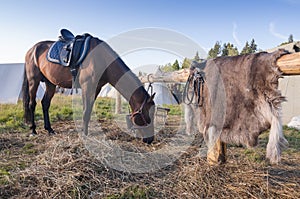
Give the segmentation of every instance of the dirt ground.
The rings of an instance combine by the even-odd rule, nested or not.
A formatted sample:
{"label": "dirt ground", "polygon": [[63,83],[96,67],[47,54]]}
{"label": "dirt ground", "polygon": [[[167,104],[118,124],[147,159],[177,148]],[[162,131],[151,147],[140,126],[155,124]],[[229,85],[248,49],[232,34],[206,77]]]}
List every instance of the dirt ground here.
{"label": "dirt ground", "polygon": [[[300,198],[300,140],[292,135],[299,135],[300,131],[284,130],[290,142],[290,147],[283,152],[282,161],[279,165],[270,165],[265,158],[266,135],[261,135],[258,147],[251,149],[235,146],[228,146],[228,159],[226,164],[217,166],[209,166],[200,151],[204,149],[201,138],[196,137],[181,155],[175,159],[173,163],[157,170],[143,173],[135,173],[117,170],[109,167],[86,148],[81,137],[77,132],[73,121],[55,122],[53,126],[58,134],[50,137],[42,128],[42,123],[38,123],[39,136],[29,138],[27,133],[7,132],[0,134],[0,198],[127,198]],[[146,145],[139,140],[124,133],[109,121],[101,121],[103,130],[106,134],[107,139],[117,143],[122,146],[123,150],[144,152],[155,151],[164,147],[173,136],[175,130],[170,127],[160,131],[152,145]]]}

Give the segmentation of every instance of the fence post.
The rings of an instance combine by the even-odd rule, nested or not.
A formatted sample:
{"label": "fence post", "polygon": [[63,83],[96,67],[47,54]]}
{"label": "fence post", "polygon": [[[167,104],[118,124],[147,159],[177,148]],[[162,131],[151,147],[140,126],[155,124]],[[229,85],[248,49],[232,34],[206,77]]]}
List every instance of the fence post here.
{"label": "fence post", "polygon": [[118,92],[117,91],[116,98],[115,113],[116,114],[120,114],[122,109],[121,94]]}

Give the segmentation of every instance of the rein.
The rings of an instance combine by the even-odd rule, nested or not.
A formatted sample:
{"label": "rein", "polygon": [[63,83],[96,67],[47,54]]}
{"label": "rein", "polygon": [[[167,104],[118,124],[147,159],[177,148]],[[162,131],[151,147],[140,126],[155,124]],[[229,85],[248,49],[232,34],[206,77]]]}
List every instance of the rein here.
{"label": "rein", "polygon": [[[201,107],[203,106],[204,97],[203,94],[204,89],[205,77],[204,72],[201,70],[196,68],[196,69],[193,70],[189,76],[184,88],[183,97],[183,102],[188,105],[193,104],[194,98],[196,93],[197,99],[197,103],[194,104],[197,105]],[[192,91],[191,97],[189,93],[189,91]]]}

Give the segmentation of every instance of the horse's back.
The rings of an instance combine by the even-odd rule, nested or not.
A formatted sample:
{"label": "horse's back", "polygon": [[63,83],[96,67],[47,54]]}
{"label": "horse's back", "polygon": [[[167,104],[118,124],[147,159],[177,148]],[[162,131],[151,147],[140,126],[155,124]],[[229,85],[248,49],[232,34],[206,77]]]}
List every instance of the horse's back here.
{"label": "horse's back", "polygon": [[59,64],[52,63],[47,60],[47,54],[49,49],[54,42],[55,41],[42,41],[37,43],[31,48],[28,51],[25,59],[26,67],[29,67],[38,68],[39,70],[47,80],[49,80],[52,84],[57,85],[64,88],[71,88],[72,86],[72,78],[71,74],[70,69]]}
{"label": "horse's back", "polygon": [[[47,56],[49,50],[54,41],[42,41],[37,43],[30,49],[29,49],[26,55],[26,65],[31,65],[32,67],[36,67],[40,70],[44,77],[52,83],[61,87],[66,88],[72,88],[72,75],[69,67],[66,67],[59,64],[48,61]],[[103,42],[103,41],[98,39],[98,38],[93,37],[90,41],[90,48],[88,53],[93,50],[96,46]]]}
{"label": "horse's back", "polygon": [[26,54],[26,61],[30,58],[34,58],[31,56],[35,55],[33,56],[38,56],[50,48],[50,46],[55,42],[53,41],[42,41],[37,43],[29,49]]}

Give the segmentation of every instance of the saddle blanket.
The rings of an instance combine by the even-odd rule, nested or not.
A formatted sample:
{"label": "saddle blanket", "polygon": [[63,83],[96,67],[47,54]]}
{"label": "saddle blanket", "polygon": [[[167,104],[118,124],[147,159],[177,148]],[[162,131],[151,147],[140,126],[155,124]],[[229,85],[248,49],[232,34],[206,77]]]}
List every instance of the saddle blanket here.
{"label": "saddle blanket", "polygon": [[55,63],[60,64],[64,66],[74,68],[80,65],[81,63],[84,59],[89,49],[89,42],[91,38],[91,35],[87,34],[87,33],[83,35],[77,35],[75,38],[73,35],[69,30],[63,29],[62,31],[61,29],[62,36],[61,34],[60,39],[52,44],[47,54],[47,57],[48,61]]}
{"label": "saddle blanket", "polygon": [[48,55],[47,57],[48,61],[55,63],[60,64],[64,66],[68,66],[65,64],[67,64],[67,60],[61,60],[61,58],[62,50],[65,45],[65,43],[61,41],[55,41],[57,42],[53,43],[49,50]]}

